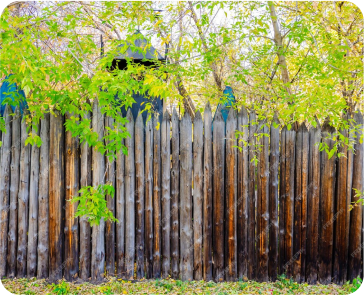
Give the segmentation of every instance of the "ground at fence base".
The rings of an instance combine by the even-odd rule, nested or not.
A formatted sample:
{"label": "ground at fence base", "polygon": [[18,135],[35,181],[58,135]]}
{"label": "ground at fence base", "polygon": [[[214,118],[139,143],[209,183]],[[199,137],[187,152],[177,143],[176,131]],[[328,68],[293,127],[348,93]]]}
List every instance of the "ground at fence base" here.
{"label": "ground at fence base", "polygon": [[360,279],[356,280],[351,284],[349,282],[341,286],[333,284],[327,285],[308,285],[307,283],[299,284],[285,278],[281,277],[275,282],[270,282],[260,283],[253,281],[224,282],[220,283],[200,281],[183,282],[178,280],[169,279],[157,280],[142,280],[133,282],[127,281],[113,277],[108,277],[104,283],[97,285],[86,282],[67,282],[61,279],[56,285],[55,283],[49,284],[47,280],[27,279],[3,279],[2,282],[6,289],[14,294],[113,294],[273,294],[350,294],[354,292],[359,288],[362,281]]}

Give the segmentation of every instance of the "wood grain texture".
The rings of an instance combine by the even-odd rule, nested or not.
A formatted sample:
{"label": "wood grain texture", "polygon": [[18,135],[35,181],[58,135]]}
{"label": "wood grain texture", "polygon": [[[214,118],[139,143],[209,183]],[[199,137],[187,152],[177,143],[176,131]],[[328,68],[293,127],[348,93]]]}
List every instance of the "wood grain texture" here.
{"label": "wood grain texture", "polygon": [[316,284],[317,280],[318,256],[319,223],[319,212],[320,190],[320,157],[319,144],[321,141],[321,127],[318,121],[316,119],[316,127],[311,127],[309,131],[309,173],[307,201],[307,205],[309,209],[307,213],[307,235],[306,248],[307,252],[306,257],[306,281],[310,284]]}
{"label": "wood grain texture", "polygon": [[254,134],[257,132],[257,127],[256,116],[255,111],[252,111],[249,116],[249,139],[248,143],[249,147],[249,169],[248,206],[248,254],[249,258],[248,271],[248,279],[255,279],[256,271],[256,252],[255,248],[256,218],[256,195],[255,191],[256,179],[256,164],[254,160],[256,156],[256,138]]}
{"label": "wood grain texture", "polygon": [[[79,218],[80,234],[80,253],[79,257],[80,267],[80,275],[79,275],[82,280],[87,280],[91,275],[91,229],[90,224],[87,219],[88,218],[83,216]],[[83,142],[80,147],[81,158],[80,161],[80,168],[81,172],[80,177],[80,187],[92,186],[92,169],[89,168],[92,167],[92,150],[87,142]],[[85,120],[90,120],[90,113],[86,113],[83,118]]]}
{"label": "wood grain texture", "polygon": [[162,189],[161,194],[161,199],[162,219],[161,223],[162,229],[162,277],[167,278],[170,273],[170,259],[171,249],[170,244],[171,222],[171,211],[170,178],[171,162],[170,158],[171,153],[170,150],[171,146],[170,139],[170,115],[167,110],[164,114],[161,126],[161,175],[162,179],[161,186]]}
{"label": "wood grain texture", "polygon": [[[342,155],[337,159],[337,179],[335,199],[335,206],[334,211],[337,216],[334,228],[334,246],[333,281],[337,284],[343,285],[347,280],[347,276],[348,268],[347,270],[348,256],[348,238],[347,240],[348,227],[347,222],[349,221],[348,216],[350,213],[350,203],[347,199],[351,194],[348,195],[348,183],[351,187],[352,179],[352,170],[353,166],[352,159],[352,155],[349,156],[348,146],[344,143],[339,146],[338,153]],[[348,137],[349,135],[349,130],[341,127],[340,132],[343,136]],[[347,121],[349,116],[344,115],[343,120]],[[349,168],[349,157],[350,159],[351,166]]]}
{"label": "wood grain texture", "polygon": [[203,157],[204,164],[203,165],[204,180],[203,195],[203,278],[206,282],[212,280],[212,270],[213,266],[212,259],[212,248],[213,234],[212,230],[213,228],[212,211],[213,189],[212,191],[213,183],[212,181],[213,177],[212,146],[212,119],[211,108],[209,103],[207,103],[204,113],[204,133],[203,138],[204,142]]}
{"label": "wood grain texture", "polygon": [[159,125],[159,118],[157,114],[153,118],[153,180],[153,278],[161,278],[161,133],[160,127],[156,127]]}
{"label": "wood grain texture", "polygon": [[[64,229],[65,241],[65,266],[64,275],[66,280],[73,281],[79,277],[79,220],[75,216],[77,210],[78,202],[74,203],[71,203],[72,198],[78,196],[79,186],[79,141],[78,137],[72,137],[72,133],[66,130],[65,135],[65,201],[65,225]],[[65,113],[65,120],[70,120],[74,115],[70,113]]]}
{"label": "wood grain texture", "polygon": [[52,282],[62,278],[63,274],[63,242],[64,240],[62,218],[63,218],[64,192],[64,139],[63,116],[56,110],[53,115],[50,116],[50,134],[53,134],[50,138],[49,159],[49,234],[49,275]]}
{"label": "wood grain texture", "polygon": [[1,278],[6,275],[7,257],[7,248],[8,244],[7,242],[8,224],[10,200],[10,173],[12,137],[12,113],[10,105],[7,105],[3,114],[5,122],[5,130],[7,131],[2,134],[2,146],[0,151],[1,155],[0,166],[1,174],[0,181],[0,276]]}
{"label": "wood grain texture", "polygon": [[225,176],[225,204],[226,202],[225,212],[225,277],[227,281],[234,281],[237,277],[237,199],[237,143],[235,135],[235,131],[237,130],[237,120],[236,111],[232,108],[230,108],[226,124],[226,139]]}
{"label": "wood grain texture", "polygon": [[269,279],[274,282],[277,278],[279,257],[278,248],[279,235],[278,216],[278,177],[279,165],[280,129],[279,125],[280,123],[278,119],[277,113],[275,113],[270,128],[270,145],[269,168],[269,250],[268,273]]}
{"label": "wood grain texture", "polygon": [[130,136],[125,139],[125,146],[127,147],[128,153],[125,157],[125,226],[125,255],[126,277],[128,279],[133,279],[134,275],[135,242],[135,169],[134,136],[134,121],[133,116],[130,109],[129,109],[126,117],[128,121],[126,124],[126,129]]}
{"label": "wood grain texture", "polygon": [[[350,221],[349,253],[348,272],[348,280],[352,281],[355,277],[356,278],[361,275],[362,268],[361,267],[362,256],[361,245],[362,238],[361,234],[362,220],[363,217],[362,212],[362,205],[359,204],[351,210]],[[352,193],[351,202],[357,202],[359,197],[357,192],[362,192],[363,190],[363,143],[360,143],[359,139],[362,134],[363,118],[362,114],[358,112],[354,114],[355,125],[362,127],[357,129],[354,155],[353,175],[352,188]]]}
{"label": "wood grain texture", "polygon": [[[148,279],[153,278],[153,130],[153,123],[151,119],[146,122],[145,143],[145,258],[146,278]],[[152,116],[149,113],[148,116]]]}
{"label": "wood grain texture", "polygon": [[263,134],[269,135],[269,128],[265,122],[261,121],[259,124],[259,128],[258,132],[261,133],[258,144],[259,148],[258,155],[257,188],[257,234],[256,238],[257,256],[257,268],[256,279],[261,282],[268,281],[268,241],[270,228],[269,221],[269,140],[268,136],[264,136]]}
{"label": "wood grain texture", "polygon": [[194,280],[201,280],[203,276],[203,260],[202,262],[203,255],[202,251],[203,243],[203,123],[201,114],[198,110],[194,117],[193,126],[193,246],[194,244],[193,258]]}
{"label": "wood grain texture", "polygon": [[180,266],[181,279],[184,281],[193,279],[193,230],[192,217],[193,215],[192,200],[192,125],[191,118],[186,111],[180,122],[180,197],[181,195],[180,204],[180,253],[181,257]]}
{"label": "wood grain texture", "polygon": [[179,252],[179,203],[179,182],[180,178],[179,173],[179,124],[179,118],[175,108],[174,107],[171,120],[172,128],[172,132],[171,145],[172,150],[171,179],[171,246],[171,276],[174,280],[179,278]]}
{"label": "wood grain texture", "polygon": [[145,155],[144,150],[144,127],[142,114],[139,111],[135,124],[135,183],[136,191],[135,189],[136,215],[136,275],[138,280],[144,277],[144,244],[145,233],[144,226],[144,217],[145,213],[144,206],[144,185],[145,187],[144,159]]}
{"label": "wood grain texture", "polygon": [[[125,277],[125,221],[125,160],[125,156],[122,150],[117,152],[116,167],[116,196],[115,194],[116,208],[115,217],[119,221],[116,225],[116,269],[117,277],[120,278]],[[126,143],[124,138],[121,143],[123,145]],[[123,126],[118,126],[119,132]]]}
{"label": "wood grain texture", "polygon": [[[115,222],[109,220],[105,222],[105,241],[106,245],[105,250],[106,272],[108,276],[114,276],[115,274]],[[109,155],[105,157],[106,167],[106,178],[105,176],[106,183],[108,183],[115,187],[115,156],[114,152],[109,151]],[[111,135],[114,128],[114,118],[110,117],[105,117],[105,136],[109,133],[109,127]],[[106,195],[107,205],[108,210],[115,216],[115,196]],[[106,140],[106,144],[108,144],[112,141]]]}
{"label": "wood grain texture", "polygon": [[286,134],[287,128],[288,127],[284,126],[281,131],[280,142],[281,147],[280,150],[280,165],[279,170],[280,168],[279,191],[279,268],[278,272],[281,276],[285,271],[284,267],[286,262],[285,251],[285,242],[284,235],[285,231],[284,227],[285,223],[285,217],[284,213],[285,203],[285,185],[286,151]]}
{"label": "wood grain texture", "polygon": [[[99,225],[94,225],[92,228],[92,243],[91,266],[91,278],[93,282],[99,282],[103,280],[105,272],[105,222],[103,218],[99,221]],[[99,152],[96,147],[93,147],[92,152],[92,186],[95,188],[105,183],[104,177],[105,173],[105,160],[104,155]],[[102,142],[104,135],[104,116],[101,111],[101,107],[98,100],[96,98],[93,102],[92,125],[92,130],[97,133],[98,137],[98,141]]]}
{"label": "wood grain texture", "polygon": [[285,185],[284,189],[285,197],[284,213],[285,217],[284,236],[285,246],[285,254],[286,262],[285,266],[287,277],[292,277],[294,256],[299,254],[293,252],[293,239],[294,217],[294,200],[295,160],[295,142],[296,132],[294,129],[286,130],[286,141],[285,143],[286,147],[285,176]]}
{"label": "wood grain texture", "polygon": [[214,281],[220,281],[224,280],[225,273],[224,270],[224,212],[225,190],[224,186],[225,180],[225,123],[220,110],[218,110],[215,116],[213,124],[213,165],[214,169],[213,176],[213,223],[214,221],[213,230],[213,259],[214,263],[213,274]]}
{"label": "wood grain texture", "polygon": [[[18,225],[17,221],[18,217],[18,198],[20,175],[20,161],[21,139],[21,116],[18,106],[15,111],[15,116],[13,117],[12,128],[12,138],[10,176],[10,193],[9,216],[8,246],[7,263],[8,263],[7,270],[7,277],[12,278],[16,276],[16,263],[17,241],[17,235]],[[47,176],[47,189],[48,187],[48,174]],[[47,133],[47,138],[49,143],[49,138]],[[48,261],[48,251],[47,253],[47,263]],[[47,154],[50,152],[47,148]],[[49,116],[48,118],[48,125],[49,123]],[[46,275],[48,276],[48,271]],[[0,151],[1,154],[1,148]],[[48,193],[47,196],[48,199]]]}
{"label": "wood grain texture", "polygon": [[[37,145],[33,145],[31,149],[31,155],[30,172],[29,195],[29,210],[28,233],[27,256],[27,276],[30,278],[36,276],[37,270],[37,254],[38,232],[38,194],[39,182],[39,156],[40,150]],[[39,130],[40,126],[33,126],[32,131],[33,136],[39,136]]]}
{"label": "wood grain texture", "polygon": [[306,233],[307,225],[307,203],[308,181],[308,167],[309,145],[309,134],[304,122],[299,127],[296,136],[296,152],[295,161],[296,161],[295,183],[294,218],[294,238],[293,249],[294,253],[298,253],[293,265],[293,276],[297,283],[305,282],[305,278],[306,242],[307,237]]}
{"label": "wood grain texture", "polygon": [[[334,207],[335,187],[336,169],[335,165],[336,157],[335,155],[330,158],[327,151],[323,150],[321,153],[321,177],[320,200],[320,218],[319,241],[318,279],[321,284],[330,284],[332,277],[332,266],[333,244],[333,227],[336,217],[334,217]],[[322,128],[322,142],[326,144],[329,150],[333,149],[334,141],[330,138],[334,132],[334,128],[329,125],[328,120],[326,120]]]}

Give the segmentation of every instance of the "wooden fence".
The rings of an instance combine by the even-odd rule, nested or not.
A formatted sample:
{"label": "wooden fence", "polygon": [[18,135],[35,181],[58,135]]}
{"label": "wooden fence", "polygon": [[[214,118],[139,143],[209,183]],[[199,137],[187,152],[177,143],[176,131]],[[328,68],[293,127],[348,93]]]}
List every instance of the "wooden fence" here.
{"label": "wooden fence", "polygon": [[[139,114],[135,122],[129,110],[126,128],[131,136],[125,139],[128,155],[118,152],[116,161],[111,162],[86,144],[80,145],[78,140],[65,131],[64,120],[71,115],[45,115],[38,129],[31,131],[41,136],[43,143],[41,147],[26,145],[27,129],[17,112],[14,117],[8,106],[5,115],[7,133],[2,134],[0,181],[0,275],[10,277],[36,277],[56,280],[61,278],[99,281],[106,275],[132,279],[169,277],[185,280],[223,280],[252,279],[260,281],[274,280],[283,273],[299,282],[343,283],[362,274],[362,206],[356,206],[349,212],[349,205],[358,198],[357,191],[363,191],[363,144],[358,141],[360,131],[339,130],[356,142],[353,150],[341,145],[339,151],[342,157],[329,157],[327,152],[318,150],[320,140],[332,148],[334,142],[329,138],[335,131],[327,122],[314,128],[300,124],[291,129],[280,126],[277,117],[271,123],[257,122],[255,112],[248,113],[243,107],[238,113],[231,109],[226,124],[219,111],[212,122],[211,108],[207,105],[203,116],[198,112],[192,122],[187,112],[181,119],[174,110],[171,117],[167,112],[161,121],[156,117],[145,124]],[[120,223],[103,222],[91,228],[86,218],[73,218],[78,205],[66,201],[77,195],[80,187],[90,185],[95,186],[104,182],[112,182],[116,189],[115,198],[107,196],[108,206]],[[96,101],[93,106],[92,127],[101,140],[113,123],[112,118],[104,118]],[[363,115],[356,113],[354,118],[357,123],[363,124]],[[235,135],[236,130],[242,131],[238,140]]]}

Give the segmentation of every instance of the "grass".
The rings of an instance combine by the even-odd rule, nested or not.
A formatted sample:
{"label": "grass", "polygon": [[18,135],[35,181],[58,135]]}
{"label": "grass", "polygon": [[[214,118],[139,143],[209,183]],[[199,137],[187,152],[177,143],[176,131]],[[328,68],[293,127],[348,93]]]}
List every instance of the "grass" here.
{"label": "grass", "polygon": [[219,283],[201,281],[183,282],[179,280],[168,279],[154,280],[143,280],[136,282],[131,282],[111,277],[107,278],[106,282],[99,285],[95,285],[88,282],[78,282],[70,283],[63,280],[59,281],[58,284],[50,284],[46,280],[28,279],[3,279],[2,282],[6,289],[11,292],[17,294],[55,294],[59,295],[72,294],[103,294],[107,295],[116,294],[215,294],[219,295],[230,294],[325,294],[351,294],[360,287],[362,280],[359,278],[350,283],[348,282],[342,286],[333,284],[327,285],[309,285],[305,283],[299,284],[290,279],[280,276],[276,282],[259,283],[254,281],[223,282]]}

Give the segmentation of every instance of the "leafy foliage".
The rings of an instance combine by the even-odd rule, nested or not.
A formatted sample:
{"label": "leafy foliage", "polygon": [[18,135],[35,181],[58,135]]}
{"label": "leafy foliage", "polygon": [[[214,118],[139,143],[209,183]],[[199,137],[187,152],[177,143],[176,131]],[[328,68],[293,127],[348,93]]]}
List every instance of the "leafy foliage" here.
{"label": "leafy foliage", "polygon": [[112,212],[107,208],[107,202],[105,198],[106,194],[114,198],[114,187],[110,184],[101,184],[96,187],[91,186],[87,186],[80,189],[78,197],[74,197],[69,201],[72,203],[79,202],[75,216],[76,217],[82,216],[86,218],[89,222],[91,226],[95,225],[99,225],[101,219],[118,222],[118,220],[114,217]]}

